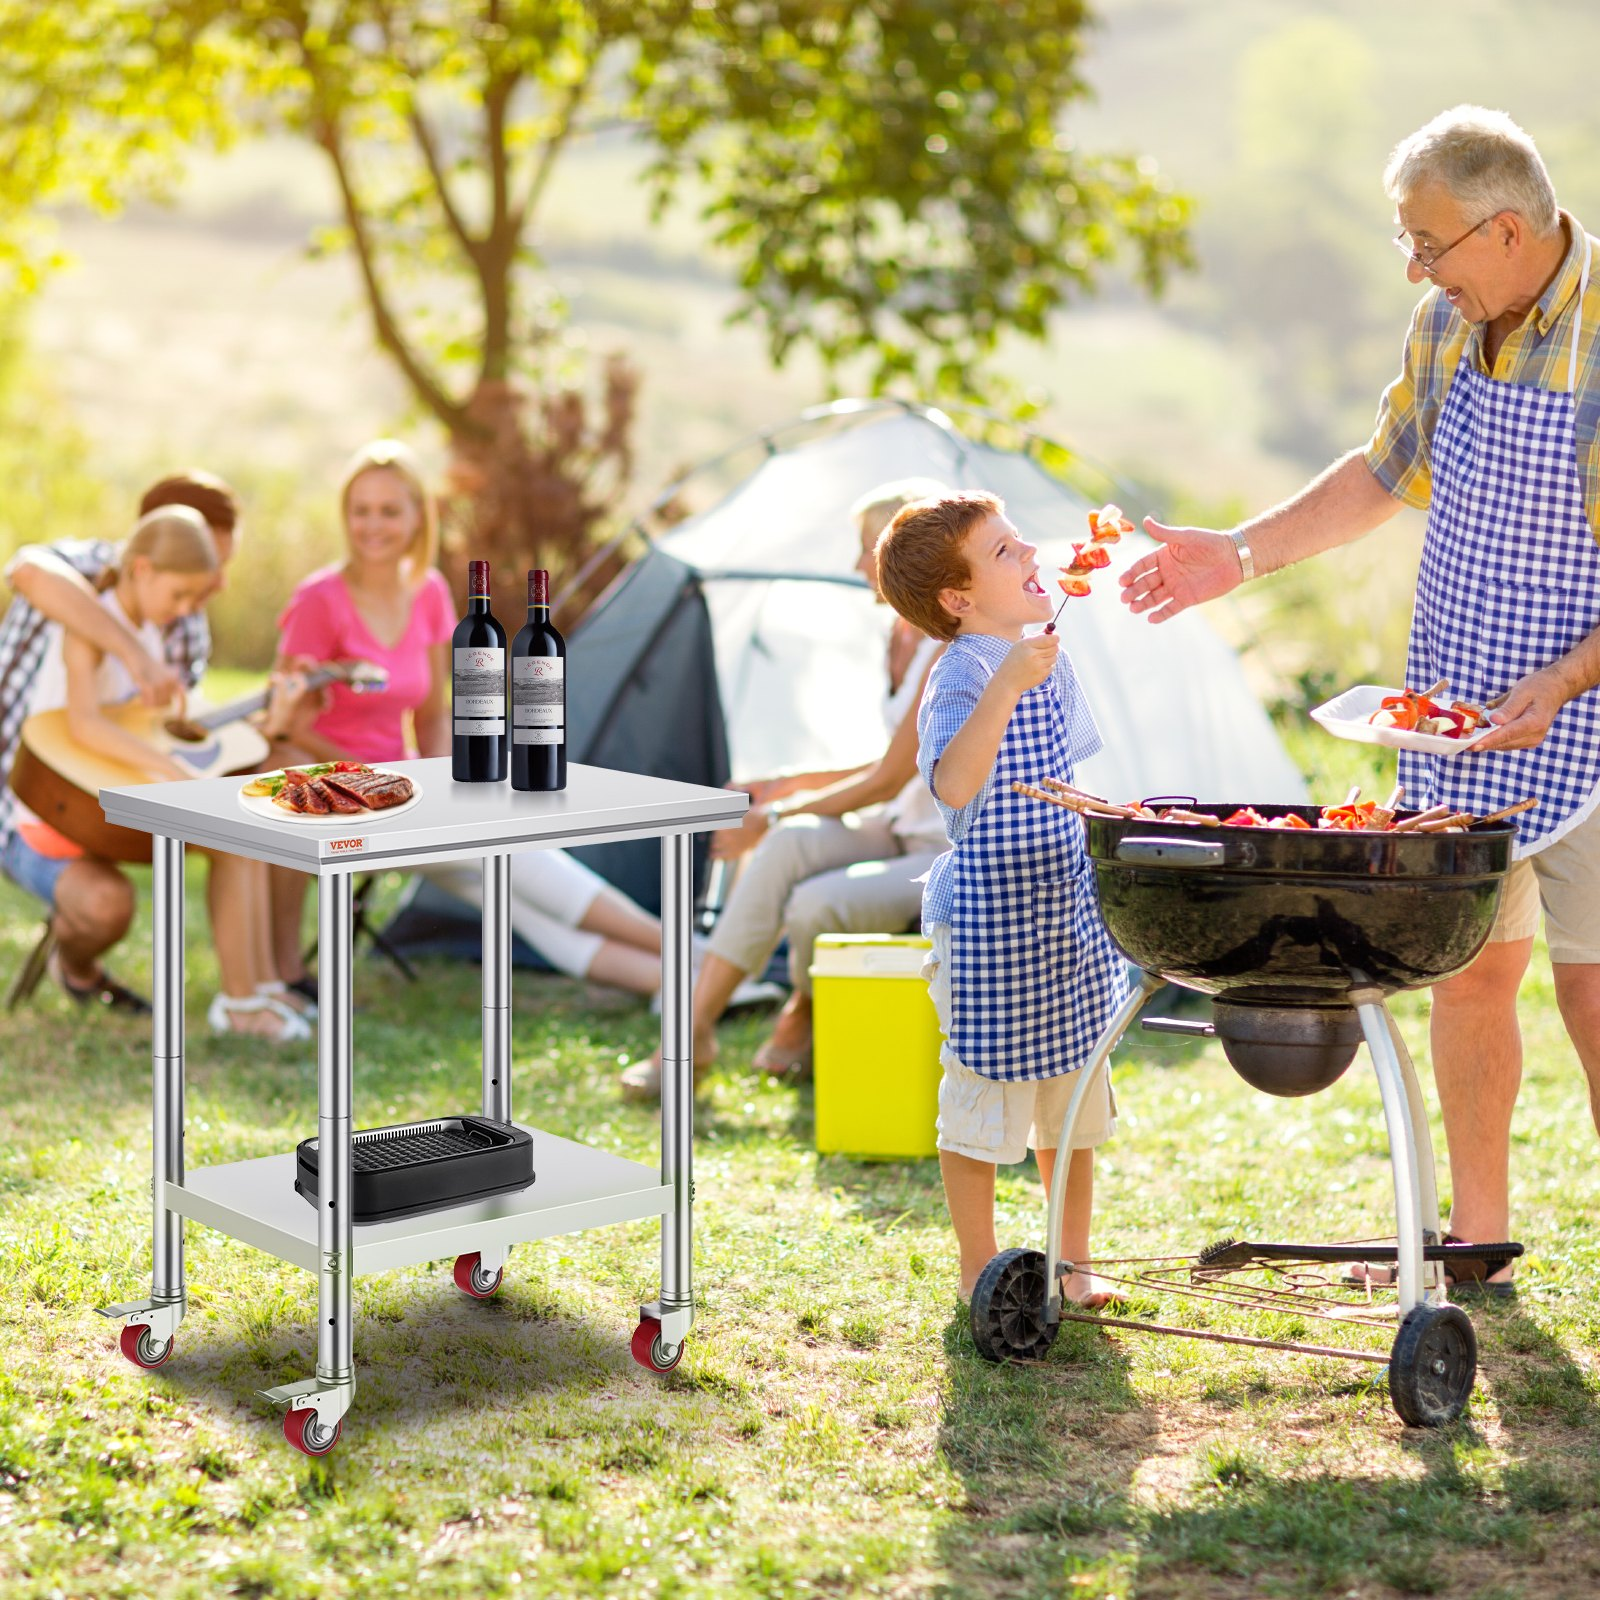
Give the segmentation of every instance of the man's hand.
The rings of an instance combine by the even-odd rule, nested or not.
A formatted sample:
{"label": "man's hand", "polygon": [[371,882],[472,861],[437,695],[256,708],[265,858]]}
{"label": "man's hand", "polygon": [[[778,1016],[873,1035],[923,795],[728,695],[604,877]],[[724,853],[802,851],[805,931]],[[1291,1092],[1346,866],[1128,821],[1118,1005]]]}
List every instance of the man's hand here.
{"label": "man's hand", "polygon": [[186,687],[182,675],[171,664],[153,657],[135,643],[125,659],[125,665],[136,683],[141,702],[153,708],[172,705],[175,717],[182,717],[185,709]]}
{"label": "man's hand", "polygon": [[1558,675],[1548,667],[1525,676],[1508,691],[1500,707],[1488,714],[1494,729],[1472,748],[1473,752],[1533,748],[1545,738],[1556,715],[1570,698]]}
{"label": "man's hand", "polygon": [[1190,607],[1228,593],[1243,581],[1238,551],[1226,533],[1197,528],[1165,526],[1148,517],[1144,521],[1145,531],[1160,544],[1157,550],[1139,558],[1121,575],[1122,599],[1134,613],[1153,612],[1149,620],[1160,624]]}
{"label": "man's hand", "polygon": [[1016,698],[1046,680],[1054,669],[1059,654],[1060,640],[1056,634],[1039,634],[1022,640],[1013,645],[995,673],[995,680]]}

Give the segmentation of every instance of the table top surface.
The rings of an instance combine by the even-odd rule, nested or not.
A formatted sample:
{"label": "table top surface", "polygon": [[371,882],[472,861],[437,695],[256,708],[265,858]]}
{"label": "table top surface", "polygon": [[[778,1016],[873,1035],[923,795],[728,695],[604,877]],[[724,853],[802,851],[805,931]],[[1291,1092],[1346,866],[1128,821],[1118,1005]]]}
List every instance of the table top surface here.
{"label": "table top surface", "polygon": [[747,794],[579,764],[569,764],[567,789],[550,794],[512,790],[510,783],[455,783],[448,756],[381,764],[385,769],[403,772],[420,788],[419,803],[392,817],[376,812],[305,821],[262,817],[246,810],[239,797],[248,775],[103,788],[98,798],[109,822],[309,872],[360,871],[532,847],[705,830],[736,824],[748,808]]}

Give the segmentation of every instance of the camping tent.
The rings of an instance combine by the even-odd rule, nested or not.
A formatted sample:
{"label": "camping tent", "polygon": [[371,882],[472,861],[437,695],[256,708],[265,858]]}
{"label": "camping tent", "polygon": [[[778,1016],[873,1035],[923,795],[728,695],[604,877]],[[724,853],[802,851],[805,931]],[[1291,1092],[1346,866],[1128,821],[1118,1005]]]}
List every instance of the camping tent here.
{"label": "camping tent", "polygon": [[[1048,569],[1070,560],[1069,540],[1085,535],[1089,499],[1045,464],[1060,448],[1024,434],[1021,448],[1005,448],[939,410],[890,401],[844,401],[815,409],[757,437],[758,465],[708,508],[669,528],[604,594],[568,640],[568,749],[575,760],[712,785],[787,769],[839,768],[874,759],[884,747],[879,685],[886,614],[853,570],[858,540],[847,510],[863,493],[886,481],[918,476],[995,492]],[[1063,614],[1062,635],[1100,721],[1106,748],[1079,772],[1085,787],[1116,797],[1168,794],[1290,802],[1304,797],[1304,784],[1246,683],[1236,656],[1203,615],[1192,611],[1156,628],[1124,609],[1109,572]],[[652,909],[658,902],[656,847],[635,841],[578,851],[612,882]],[[672,487],[670,498],[719,467],[714,461]],[[1138,532],[1116,552],[1128,558],[1151,542]]]}

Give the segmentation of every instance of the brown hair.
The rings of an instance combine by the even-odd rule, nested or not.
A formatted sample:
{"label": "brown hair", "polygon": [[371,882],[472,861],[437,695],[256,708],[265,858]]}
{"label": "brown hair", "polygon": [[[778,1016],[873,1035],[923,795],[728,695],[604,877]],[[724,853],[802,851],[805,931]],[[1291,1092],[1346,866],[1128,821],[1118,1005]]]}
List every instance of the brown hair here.
{"label": "brown hair", "polygon": [[435,563],[438,545],[438,520],[434,502],[427,490],[420,465],[414,453],[402,442],[392,439],[378,439],[359,449],[348,463],[340,483],[339,498],[341,517],[347,516],[349,494],[356,480],[368,471],[387,470],[395,472],[406,484],[418,508],[420,525],[404,558],[410,565],[409,580],[413,587],[419,586]]}
{"label": "brown hair", "polygon": [[987,518],[1003,511],[1003,501],[987,492],[960,492],[932,500],[914,501],[900,509],[877,541],[875,555],[880,591],[896,612],[924,633],[944,641],[956,637],[958,621],[939,601],[942,590],[968,588],[972,572],[962,547],[969,532]]}
{"label": "brown hair", "polygon": [[206,471],[196,469],[166,477],[151,486],[142,497],[139,506],[140,515],[168,506],[186,506],[198,512],[211,527],[225,534],[233,534],[240,518],[236,493],[223,479]]}

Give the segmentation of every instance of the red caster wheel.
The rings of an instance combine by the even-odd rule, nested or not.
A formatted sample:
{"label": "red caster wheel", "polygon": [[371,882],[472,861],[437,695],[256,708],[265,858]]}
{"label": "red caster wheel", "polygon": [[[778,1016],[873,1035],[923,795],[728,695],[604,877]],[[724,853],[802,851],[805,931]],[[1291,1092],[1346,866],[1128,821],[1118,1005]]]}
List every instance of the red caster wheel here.
{"label": "red caster wheel", "polygon": [[283,1431],[289,1443],[308,1456],[318,1457],[328,1454],[342,1434],[342,1420],[330,1428],[323,1427],[314,1409],[307,1407],[288,1411],[283,1418]]}
{"label": "red caster wheel", "polygon": [[160,1341],[152,1336],[148,1327],[141,1324],[127,1324],[122,1330],[120,1336],[120,1348],[123,1355],[136,1366],[145,1369],[154,1369],[164,1364],[171,1357],[175,1340]]}
{"label": "red caster wheel", "polygon": [[665,1355],[661,1340],[661,1324],[657,1319],[647,1317],[641,1320],[632,1337],[631,1350],[634,1359],[648,1370],[659,1373],[671,1372],[681,1361],[685,1345],[681,1342],[670,1358]]}
{"label": "red caster wheel", "polygon": [[491,1275],[483,1271],[479,1252],[459,1256],[454,1264],[453,1275],[456,1286],[464,1293],[471,1297],[481,1299],[493,1296],[502,1285],[504,1269],[499,1269]]}

